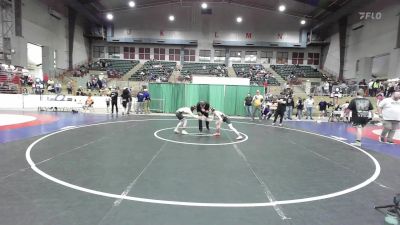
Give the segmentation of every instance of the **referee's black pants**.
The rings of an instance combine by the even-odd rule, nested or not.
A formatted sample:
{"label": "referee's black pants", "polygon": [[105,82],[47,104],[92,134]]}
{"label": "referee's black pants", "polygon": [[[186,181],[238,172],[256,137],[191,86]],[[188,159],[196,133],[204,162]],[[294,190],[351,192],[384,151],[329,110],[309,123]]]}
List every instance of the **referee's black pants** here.
{"label": "referee's black pants", "polygon": [[118,106],[117,101],[112,101],[111,104],[111,113],[114,113],[114,105],[115,107],[117,115],[118,113]]}

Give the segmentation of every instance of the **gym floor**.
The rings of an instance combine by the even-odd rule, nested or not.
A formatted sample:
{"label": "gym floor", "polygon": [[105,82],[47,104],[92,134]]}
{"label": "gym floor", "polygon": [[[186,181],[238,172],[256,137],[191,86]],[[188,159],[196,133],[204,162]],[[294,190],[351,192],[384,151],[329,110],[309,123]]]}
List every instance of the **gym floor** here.
{"label": "gym floor", "polygon": [[257,224],[330,225],[359,224],[368,225],[383,224],[384,215],[372,208],[376,205],[390,204],[395,193],[400,190],[400,173],[397,168],[400,161],[399,145],[388,145],[377,142],[377,127],[368,126],[362,149],[347,144],[354,140],[353,127],[344,123],[320,123],[305,121],[284,121],[284,127],[272,127],[270,121],[252,122],[248,119],[232,119],[233,124],[246,138],[237,142],[234,134],[224,124],[221,137],[215,137],[208,133],[200,134],[196,127],[198,121],[190,120],[188,124],[189,135],[177,135],[172,132],[178,121],[172,116],[120,116],[60,113],[50,113],[2,111],[0,115],[0,200],[0,224],[63,225],[127,224],[132,225],[181,225],[194,224],[243,225]]}

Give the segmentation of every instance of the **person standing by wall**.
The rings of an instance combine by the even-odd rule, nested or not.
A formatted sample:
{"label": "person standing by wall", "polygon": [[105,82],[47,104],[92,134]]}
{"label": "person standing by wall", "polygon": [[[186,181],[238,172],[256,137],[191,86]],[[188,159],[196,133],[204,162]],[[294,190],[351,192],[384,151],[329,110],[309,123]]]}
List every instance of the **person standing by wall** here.
{"label": "person standing by wall", "polygon": [[252,102],[253,98],[252,98],[250,93],[248,93],[244,100],[244,106],[246,111],[246,115],[247,117],[251,117],[252,115]]}
{"label": "person standing by wall", "polygon": [[390,98],[387,98],[381,101],[378,106],[378,110],[380,115],[383,119],[383,128],[384,128],[379,138],[380,143],[381,142],[385,142],[389,144],[393,144],[393,138],[397,129],[399,128],[400,120],[400,92],[394,92]]}
{"label": "person standing by wall", "polygon": [[258,112],[259,115],[258,116],[260,120],[262,119],[262,115],[261,110],[263,99],[263,95],[261,95],[259,90],[257,90],[256,93],[256,95],[254,95],[252,100],[253,108],[252,119],[254,122],[254,118],[257,112]]}
{"label": "person standing by wall", "polygon": [[71,82],[68,82],[67,85],[67,93],[70,95],[72,95],[72,86]]}
{"label": "person standing by wall", "polygon": [[352,118],[353,124],[356,128],[357,130],[356,137],[356,141],[352,144],[355,146],[361,147],[361,141],[362,137],[363,129],[367,124],[369,121],[369,117],[370,111],[374,109],[373,108],[372,103],[367,99],[363,97],[364,93],[364,92],[361,88],[357,93],[357,97],[351,100],[349,104],[348,109],[352,111]]}
{"label": "person standing by wall", "polygon": [[293,95],[289,95],[286,99],[287,100],[286,107],[287,119],[292,120],[292,117],[294,105],[294,100],[292,96]]}
{"label": "person standing by wall", "polygon": [[118,114],[118,94],[117,90],[113,88],[111,94],[110,93],[111,103],[111,114],[115,113],[114,112],[114,106],[116,110],[116,114]]}
{"label": "person standing by wall", "polygon": [[121,96],[121,102],[124,109],[124,112],[123,110],[122,115],[127,114],[128,116],[130,112],[129,111],[129,105],[131,104],[132,100],[132,98],[129,90],[127,87],[123,89]]}
{"label": "person standing by wall", "polygon": [[139,91],[137,94],[137,99],[136,110],[136,114],[143,114],[144,112],[144,99],[145,97],[143,91]]}
{"label": "person standing by wall", "polygon": [[109,113],[109,111],[111,99],[109,94],[107,94],[105,98],[106,105],[107,109],[107,113]]}
{"label": "person standing by wall", "polygon": [[299,121],[300,119],[301,121],[303,112],[304,108],[304,105],[303,100],[300,96],[297,102],[296,109],[297,107],[297,112],[296,114]]}
{"label": "person standing by wall", "polygon": [[314,101],[313,96],[310,95],[309,98],[306,99],[304,103],[305,106],[307,111],[307,115],[306,119],[308,119],[310,117],[311,120],[313,120],[312,116],[314,104]]}
{"label": "person standing by wall", "polygon": [[150,94],[147,89],[145,89],[143,90],[144,98],[144,113],[146,114],[150,114],[150,106],[151,98]]}

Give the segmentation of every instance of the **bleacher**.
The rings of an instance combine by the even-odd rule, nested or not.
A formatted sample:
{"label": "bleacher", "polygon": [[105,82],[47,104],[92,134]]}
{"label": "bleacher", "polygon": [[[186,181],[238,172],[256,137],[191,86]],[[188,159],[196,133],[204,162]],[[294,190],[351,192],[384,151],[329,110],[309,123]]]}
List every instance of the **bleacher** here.
{"label": "bleacher", "polygon": [[183,63],[183,66],[181,70],[181,76],[202,75],[210,75],[217,76],[226,77],[228,76],[228,72],[224,65],[225,64],[211,63]]}
{"label": "bleacher", "polygon": [[110,78],[114,77],[118,77],[122,76],[139,64],[139,60],[126,60],[106,59],[100,59],[99,61],[91,63],[89,66],[89,69],[92,70],[107,71],[107,73]]}
{"label": "bleacher", "polygon": [[294,65],[271,65],[271,68],[275,71],[286,80],[288,79],[286,78],[293,76],[299,78],[323,78],[323,74],[316,69],[310,66]]}
{"label": "bleacher", "polygon": [[266,80],[270,86],[279,86],[280,84],[272,75],[265,71],[265,69],[262,65],[258,64],[232,64],[232,66],[238,78],[239,77],[250,78],[250,82],[253,84],[262,85],[265,81]]}
{"label": "bleacher", "polygon": [[163,82],[168,82],[169,78],[174,70],[175,70],[177,64],[176,62],[164,61],[147,61],[143,66],[143,67],[136,71],[136,73],[132,75],[129,79],[129,80],[134,81],[145,81],[143,80],[154,81],[158,79],[158,78]]}

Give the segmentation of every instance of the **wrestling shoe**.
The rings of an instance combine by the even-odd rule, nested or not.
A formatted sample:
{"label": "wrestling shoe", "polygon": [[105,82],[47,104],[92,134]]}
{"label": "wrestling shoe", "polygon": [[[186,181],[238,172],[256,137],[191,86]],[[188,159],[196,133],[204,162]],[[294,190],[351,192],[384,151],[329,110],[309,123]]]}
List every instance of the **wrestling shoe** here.
{"label": "wrestling shoe", "polygon": [[181,134],[186,135],[188,134],[188,132],[184,130],[183,131],[182,129]]}
{"label": "wrestling shoe", "polygon": [[282,124],[281,123],[278,125],[282,127]]}
{"label": "wrestling shoe", "polygon": [[379,142],[384,143],[385,141],[385,139],[379,136]]}
{"label": "wrestling shoe", "polygon": [[178,129],[176,129],[175,128],[174,133],[179,134],[180,133]]}

